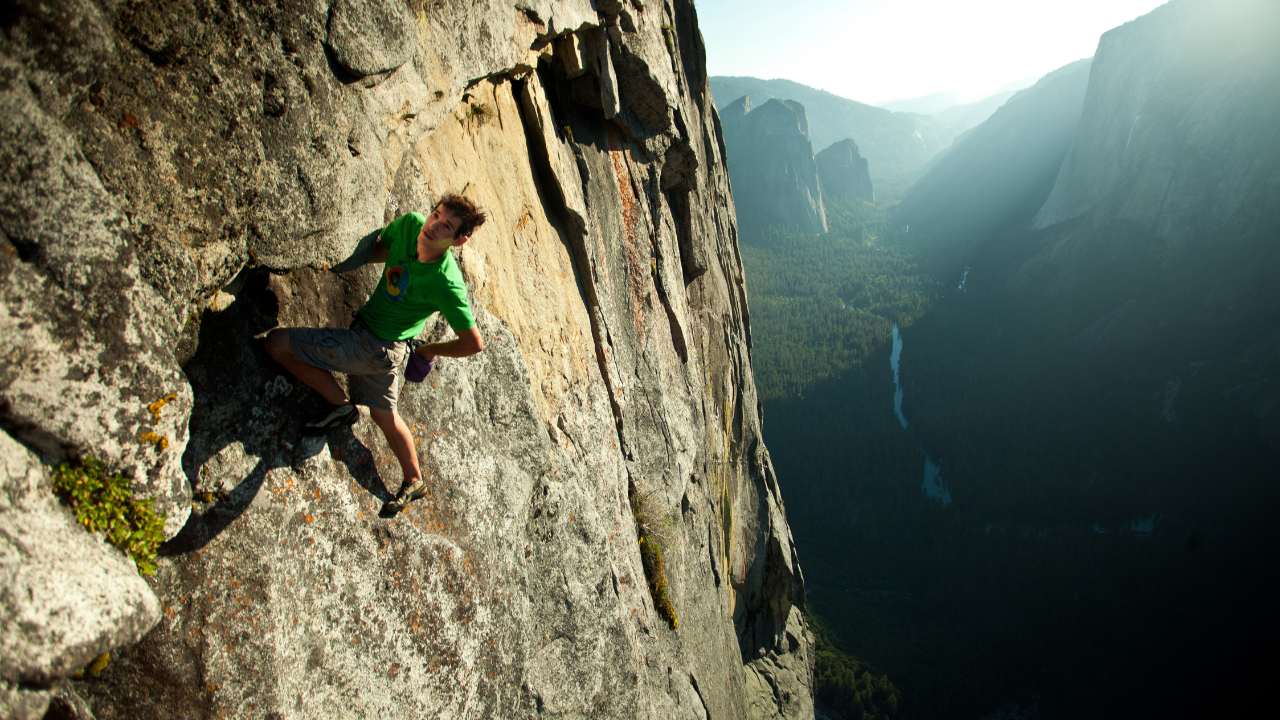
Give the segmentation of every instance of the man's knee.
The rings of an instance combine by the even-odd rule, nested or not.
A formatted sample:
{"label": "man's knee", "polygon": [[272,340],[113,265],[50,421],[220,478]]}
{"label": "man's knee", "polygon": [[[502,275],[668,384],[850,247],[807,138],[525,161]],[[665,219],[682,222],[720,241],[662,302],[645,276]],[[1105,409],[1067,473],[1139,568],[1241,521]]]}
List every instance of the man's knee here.
{"label": "man's knee", "polygon": [[370,407],[369,410],[371,419],[381,427],[394,427],[397,418],[395,409],[381,409]]}
{"label": "man's knee", "polygon": [[264,341],[264,347],[267,353],[278,362],[282,362],[292,357],[292,350],[288,330],[284,328],[276,328],[269,332]]}

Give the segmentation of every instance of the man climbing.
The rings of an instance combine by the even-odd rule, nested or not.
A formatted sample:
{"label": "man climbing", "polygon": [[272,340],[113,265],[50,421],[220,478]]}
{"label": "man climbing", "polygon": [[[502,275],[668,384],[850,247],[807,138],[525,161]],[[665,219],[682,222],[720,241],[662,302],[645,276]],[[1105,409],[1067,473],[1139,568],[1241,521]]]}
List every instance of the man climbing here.
{"label": "man climbing", "polygon": [[[480,352],[484,346],[471,310],[463,278],[450,250],[463,246],[486,220],[485,213],[462,195],[446,194],[427,217],[415,212],[402,215],[361,241],[352,257],[332,269],[341,273],[371,262],[385,263],[380,282],[348,328],[276,328],[267,335],[264,346],[269,355],[324,398],[332,407],[304,426],[304,433],[317,434],[355,423],[359,416],[355,404],[368,405],[372,420],[382,430],[404,473],[403,485],[388,508],[396,510],[427,493],[411,432],[396,410],[400,381],[400,369],[407,359],[420,380],[437,356],[464,357]],[[413,346],[428,317],[438,310],[458,336],[451,341]],[[331,373],[347,373],[350,399]]]}

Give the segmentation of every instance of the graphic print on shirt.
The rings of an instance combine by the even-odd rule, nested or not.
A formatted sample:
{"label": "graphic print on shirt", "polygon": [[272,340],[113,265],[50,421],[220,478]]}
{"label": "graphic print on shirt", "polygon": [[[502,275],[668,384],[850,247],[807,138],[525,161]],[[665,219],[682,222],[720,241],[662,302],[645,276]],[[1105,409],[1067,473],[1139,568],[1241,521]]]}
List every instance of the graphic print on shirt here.
{"label": "graphic print on shirt", "polygon": [[399,266],[395,266],[386,268],[385,281],[386,294],[394,301],[402,301],[405,293],[407,292],[410,278],[406,268]]}

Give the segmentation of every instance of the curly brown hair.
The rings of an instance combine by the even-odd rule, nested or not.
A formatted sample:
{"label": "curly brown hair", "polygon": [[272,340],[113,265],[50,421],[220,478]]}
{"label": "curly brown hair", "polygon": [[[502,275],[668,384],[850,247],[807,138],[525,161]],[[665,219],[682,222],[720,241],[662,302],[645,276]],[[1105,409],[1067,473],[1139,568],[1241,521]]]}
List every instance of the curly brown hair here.
{"label": "curly brown hair", "polygon": [[436,205],[437,208],[442,206],[458,218],[459,224],[455,232],[455,237],[461,237],[470,235],[486,221],[487,217],[484,211],[463,195],[452,193],[447,193],[440,198]]}

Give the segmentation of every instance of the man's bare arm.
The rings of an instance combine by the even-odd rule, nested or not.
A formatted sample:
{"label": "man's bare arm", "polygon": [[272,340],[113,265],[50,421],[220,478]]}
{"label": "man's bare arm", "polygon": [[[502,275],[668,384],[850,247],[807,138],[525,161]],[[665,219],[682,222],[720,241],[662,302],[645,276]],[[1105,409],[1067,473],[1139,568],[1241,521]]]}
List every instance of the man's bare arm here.
{"label": "man's bare arm", "polygon": [[466,357],[481,352],[485,347],[477,328],[473,327],[458,333],[458,338],[451,341],[424,345],[418,348],[416,352],[429,359],[439,356],[456,357]]}
{"label": "man's bare arm", "polygon": [[366,235],[357,243],[356,247],[350,256],[339,264],[332,267],[331,272],[342,273],[357,269],[368,263],[375,262],[381,263],[386,261],[388,254],[388,246],[382,241],[381,228]]}
{"label": "man's bare arm", "polygon": [[383,241],[380,233],[377,237],[370,255],[369,262],[385,263],[388,257],[389,249],[388,244]]}

